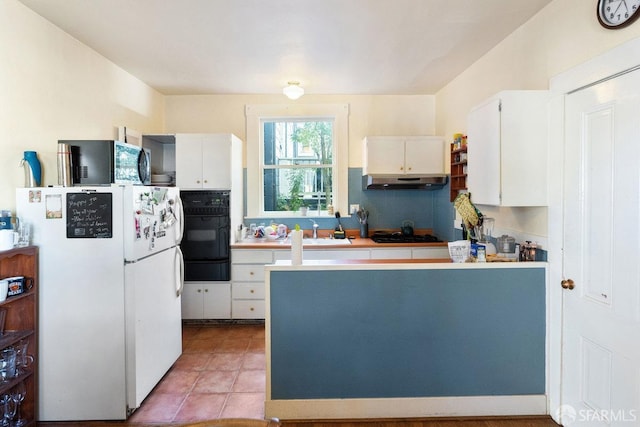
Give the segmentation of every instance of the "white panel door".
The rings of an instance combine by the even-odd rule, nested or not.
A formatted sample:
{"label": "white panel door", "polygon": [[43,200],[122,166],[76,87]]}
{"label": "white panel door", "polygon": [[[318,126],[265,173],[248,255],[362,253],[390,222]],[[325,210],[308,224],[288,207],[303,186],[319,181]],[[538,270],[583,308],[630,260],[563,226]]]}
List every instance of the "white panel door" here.
{"label": "white panel door", "polygon": [[640,71],[636,71],[566,96],[566,129],[564,181],[564,206],[563,323],[562,402],[560,413],[563,425],[616,426],[640,425],[640,167]]}

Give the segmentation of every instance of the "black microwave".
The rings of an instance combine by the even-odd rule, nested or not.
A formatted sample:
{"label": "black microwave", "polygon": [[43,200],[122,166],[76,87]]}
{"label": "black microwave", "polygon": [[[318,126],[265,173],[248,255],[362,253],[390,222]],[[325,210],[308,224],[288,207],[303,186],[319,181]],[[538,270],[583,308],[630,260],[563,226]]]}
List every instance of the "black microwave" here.
{"label": "black microwave", "polygon": [[151,185],[151,170],[150,153],[141,147],[115,140],[60,140],[59,143],[69,144],[71,152],[72,175],[73,185],[103,185],[118,184]]}

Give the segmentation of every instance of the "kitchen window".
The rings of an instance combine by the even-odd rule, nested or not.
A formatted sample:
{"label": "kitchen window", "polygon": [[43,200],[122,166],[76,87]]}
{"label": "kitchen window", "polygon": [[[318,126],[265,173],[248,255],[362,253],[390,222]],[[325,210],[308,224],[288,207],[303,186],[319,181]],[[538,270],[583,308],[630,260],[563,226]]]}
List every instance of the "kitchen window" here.
{"label": "kitchen window", "polygon": [[348,186],[348,138],[347,133],[348,105],[289,105],[283,106],[247,106],[247,216],[252,217],[276,217],[301,216],[301,207],[308,210],[307,216],[327,215],[327,205],[333,205],[335,209],[346,209]]}

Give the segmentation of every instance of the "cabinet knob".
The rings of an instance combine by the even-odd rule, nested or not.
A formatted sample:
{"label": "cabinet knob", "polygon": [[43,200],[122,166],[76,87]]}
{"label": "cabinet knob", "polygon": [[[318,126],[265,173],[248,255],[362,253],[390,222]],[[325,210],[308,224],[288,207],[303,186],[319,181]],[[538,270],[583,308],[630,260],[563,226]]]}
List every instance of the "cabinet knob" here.
{"label": "cabinet knob", "polygon": [[208,183],[208,181],[206,180],[204,180],[204,183]]}
{"label": "cabinet knob", "polygon": [[249,274],[252,276],[254,275],[254,272],[252,271],[251,270]]}
{"label": "cabinet knob", "polygon": [[199,184],[200,184],[200,180],[196,180],[196,183]]}
{"label": "cabinet knob", "polygon": [[208,290],[210,289],[205,289],[205,292],[208,293]]}
{"label": "cabinet knob", "polygon": [[408,167],[407,170],[409,170],[409,171],[413,169],[410,167]]}
{"label": "cabinet knob", "polygon": [[200,289],[198,289],[197,292],[200,293],[203,291]]}
{"label": "cabinet knob", "polygon": [[404,170],[404,167],[401,166],[400,169],[401,171]]}
{"label": "cabinet knob", "polygon": [[253,288],[252,290],[251,288],[250,293],[252,293],[253,295],[254,291]]}
{"label": "cabinet knob", "polygon": [[254,311],[254,308],[252,307],[250,307],[250,311]]}

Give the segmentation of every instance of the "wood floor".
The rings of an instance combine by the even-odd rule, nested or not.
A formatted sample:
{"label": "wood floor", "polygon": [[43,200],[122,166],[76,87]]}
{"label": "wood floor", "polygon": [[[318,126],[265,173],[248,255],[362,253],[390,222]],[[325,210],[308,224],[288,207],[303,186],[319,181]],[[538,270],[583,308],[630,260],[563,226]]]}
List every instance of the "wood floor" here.
{"label": "wood floor", "polygon": [[[292,421],[282,420],[282,427],[559,427],[550,417],[517,417],[513,418],[503,417],[483,417],[481,418],[446,418],[394,420],[390,419],[378,420],[343,420],[321,421]],[[146,424],[127,422],[88,422],[40,422],[37,426],[46,427],[118,427],[122,426],[137,427],[177,427],[183,425],[179,423],[166,423],[162,424],[156,423]]]}

